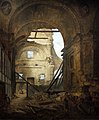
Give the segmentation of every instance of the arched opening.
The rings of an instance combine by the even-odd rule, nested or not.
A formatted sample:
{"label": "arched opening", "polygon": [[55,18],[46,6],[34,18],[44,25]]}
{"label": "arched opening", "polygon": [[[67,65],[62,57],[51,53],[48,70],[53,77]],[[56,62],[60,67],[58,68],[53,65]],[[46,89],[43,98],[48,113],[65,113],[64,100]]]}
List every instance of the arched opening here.
{"label": "arched opening", "polygon": [[[53,45],[56,53],[59,58],[63,59],[62,56],[62,50],[64,47],[64,41],[61,33],[59,32],[53,32]],[[53,29],[56,30],[58,31],[58,29]]]}
{"label": "arched opening", "polygon": [[[62,4],[52,4],[52,2],[49,6],[49,3],[42,3],[36,2],[38,3],[32,3],[26,4],[25,3],[23,7],[15,11],[15,12],[11,18],[9,23],[8,30],[10,33],[14,33],[13,37],[14,37],[15,40],[9,41],[14,45],[16,46],[16,53],[22,47],[20,46],[25,46],[25,42],[27,38],[30,35],[31,31],[44,28],[51,29],[55,29],[57,28],[61,33],[63,37],[64,42],[64,46],[65,45],[68,39],[73,38],[80,32],[79,21],[77,19],[73,10],[67,6],[64,7]],[[65,70],[66,66],[64,66],[64,73],[66,72]],[[66,76],[64,74],[64,80],[66,80]],[[65,83],[64,85],[66,86]],[[22,42],[23,40],[24,42]]]}
{"label": "arched opening", "polygon": [[[28,91],[33,91],[31,87],[29,85],[27,91],[27,83],[26,83],[27,80],[29,82],[28,84],[34,85],[36,87],[41,91],[45,91],[50,84],[59,68],[59,67],[63,60],[62,61],[61,50],[62,50],[64,45],[62,36],[58,29],[51,29],[41,28],[43,29],[38,29],[31,32],[30,33],[28,37],[24,40],[21,40],[21,41],[16,44],[18,44],[18,48],[17,53],[15,59],[16,57],[15,67],[16,65],[15,71],[21,75],[22,73],[22,77],[21,76],[17,77],[16,82],[16,92],[18,95],[25,94],[28,92],[29,97],[31,96],[34,94],[32,93]],[[62,76],[58,75],[57,80],[58,82],[58,79],[62,79]],[[23,81],[22,79],[25,79],[26,81]],[[63,88],[63,84],[60,85],[62,85],[61,88]],[[42,86],[42,90],[40,89]],[[62,80],[60,83],[63,82]],[[31,95],[29,94],[31,93]],[[34,92],[35,94],[35,91]]]}

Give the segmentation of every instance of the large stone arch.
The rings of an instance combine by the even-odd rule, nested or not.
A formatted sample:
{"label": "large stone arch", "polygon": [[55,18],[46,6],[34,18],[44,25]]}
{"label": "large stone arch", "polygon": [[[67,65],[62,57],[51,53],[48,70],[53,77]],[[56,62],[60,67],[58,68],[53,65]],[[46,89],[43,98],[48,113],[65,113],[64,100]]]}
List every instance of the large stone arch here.
{"label": "large stone arch", "polygon": [[[16,10],[11,18],[10,22],[9,23],[8,30],[10,33],[14,33],[15,36],[23,27],[24,25],[24,29],[26,24],[27,26],[27,24],[32,22],[34,23],[38,23],[42,22],[52,27],[52,26],[59,29],[63,36],[65,41],[66,41],[67,38],[71,36],[75,36],[75,34],[80,32],[79,22],[78,21],[76,17],[70,8],[66,6],[64,6],[61,4],[51,4],[54,2],[47,2],[49,3],[42,1],[44,2],[36,2],[35,4],[35,2],[27,4],[24,4],[23,7],[21,7]],[[29,25],[30,27],[30,24]]]}
{"label": "large stone arch", "polygon": [[[9,33],[13,33],[14,37],[10,42],[13,42],[15,46],[17,42],[17,51],[19,51],[18,44],[24,44],[26,37],[28,36],[32,29],[42,28],[44,27],[52,29],[53,28],[58,28],[62,35],[64,40],[65,45],[67,41],[67,39],[72,37],[72,38],[78,34],[79,32],[80,34],[80,26],[78,16],[75,15],[75,11],[72,10],[74,9],[69,7],[71,6],[64,5],[57,2],[50,2],[44,0],[44,1],[40,2],[42,1],[27,3],[26,3],[18,8],[16,10],[12,16],[9,23],[8,27],[8,31]],[[23,37],[23,40],[20,38]],[[38,28],[37,26],[38,24]],[[66,67],[65,65],[64,67]]]}

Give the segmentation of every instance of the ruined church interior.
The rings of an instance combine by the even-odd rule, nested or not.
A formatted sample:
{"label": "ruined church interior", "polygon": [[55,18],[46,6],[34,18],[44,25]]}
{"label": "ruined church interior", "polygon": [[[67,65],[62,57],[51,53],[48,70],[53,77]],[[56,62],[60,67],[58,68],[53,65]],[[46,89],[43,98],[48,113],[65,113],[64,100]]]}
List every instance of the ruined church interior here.
{"label": "ruined church interior", "polygon": [[0,120],[3,119],[17,120],[17,119],[50,120],[82,120],[98,120],[99,118],[99,53],[99,4],[98,0],[0,0]]}

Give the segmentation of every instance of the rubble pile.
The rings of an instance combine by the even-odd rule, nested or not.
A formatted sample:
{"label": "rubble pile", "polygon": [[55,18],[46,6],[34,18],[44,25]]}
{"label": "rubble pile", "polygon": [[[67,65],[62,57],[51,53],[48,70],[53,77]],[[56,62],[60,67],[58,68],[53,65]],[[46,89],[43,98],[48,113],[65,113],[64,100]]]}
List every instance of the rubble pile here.
{"label": "rubble pile", "polygon": [[69,119],[74,119],[76,116],[77,120],[79,118],[88,116],[89,117],[93,117],[90,115],[95,115],[96,113],[95,111],[97,110],[98,112],[99,108],[97,105],[98,102],[99,104],[99,101],[97,101],[99,97],[98,98],[98,94],[95,94],[93,98],[92,98],[88,92],[83,94],[73,93],[64,93],[66,92],[54,93],[49,94],[47,93],[40,92],[38,93],[34,93],[31,98],[26,98],[25,96],[21,97],[16,97],[11,103],[10,109],[8,113],[9,118],[28,118],[32,118],[38,120],[65,120],[66,118]]}
{"label": "rubble pile", "polygon": [[32,118],[37,120],[39,119],[43,120],[48,119],[46,120],[57,119],[62,119],[60,118],[64,119],[65,118],[64,115],[65,115],[64,113],[64,109],[63,105],[59,99],[57,101],[57,98],[59,98],[59,94],[55,94],[50,96],[46,93],[36,93],[30,98],[16,98],[12,101],[11,105],[11,109],[13,114],[13,117],[19,118],[21,117],[20,115],[21,113],[22,117],[29,118],[27,117]]}

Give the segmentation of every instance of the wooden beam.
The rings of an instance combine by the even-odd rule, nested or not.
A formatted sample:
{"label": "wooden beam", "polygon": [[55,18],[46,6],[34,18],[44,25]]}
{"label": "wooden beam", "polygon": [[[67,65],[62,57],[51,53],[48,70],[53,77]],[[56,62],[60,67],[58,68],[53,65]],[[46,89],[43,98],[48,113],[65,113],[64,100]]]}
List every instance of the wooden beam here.
{"label": "wooden beam", "polygon": [[49,31],[51,30],[44,31],[36,30],[31,31],[34,32],[61,32],[57,30],[55,30]]}
{"label": "wooden beam", "polygon": [[48,38],[36,37],[38,38],[34,37],[30,37],[27,39],[48,39]]}

